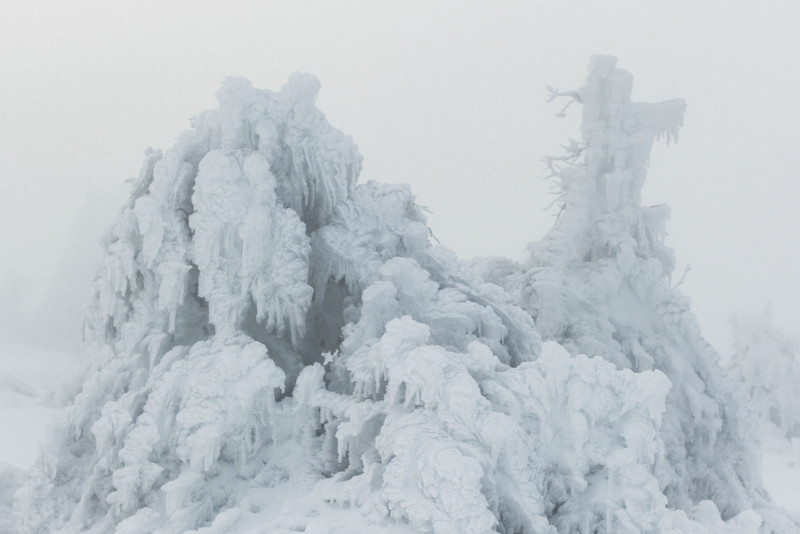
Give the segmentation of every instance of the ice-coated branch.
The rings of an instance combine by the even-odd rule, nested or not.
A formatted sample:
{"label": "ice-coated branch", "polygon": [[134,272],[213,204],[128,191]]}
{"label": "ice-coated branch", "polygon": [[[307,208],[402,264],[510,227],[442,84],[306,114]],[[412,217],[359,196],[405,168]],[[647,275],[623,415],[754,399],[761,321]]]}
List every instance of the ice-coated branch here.
{"label": "ice-coated branch", "polygon": [[562,118],[566,116],[566,110],[574,103],[581,103],[581,97],[578,91],[561,91],[550,86],[546,86],[548,94],[547,103],[559,98],[565,97],[569,99],[564,106],[555,116]]}
{"label": "ice-coated branch", "polygon": [[[665,460],[655,472],[671,507],[688,509],[700,500],[713,499],[725,519],[752,506],[764,505],[759,492],[758,458],[745,409],[718,363],[718,357],[703,339],[685,298],[669,283],[674,264],[671,250],[664,245],[665,223],[670,214],[666,205],[646,207],[640,203],[653,141],[666,135],[668,142],[677,138],[685,109],[683,99],[657,103],[632,102],[633,76],[618,67],[616,57],[595,55],[590,62],[586,82],[577,92],[582,108],[581,142],[571,142],[567,155],[545,161],[558,185],[556,200],[562,207],[554,226],[542,241],[531,244],[528,264],[519,271],[487,274],[516,295],[517,301],[531,313],[544,339],[558,341],[573,354],[600,355],[621,369],[662,370],[672,383],[659,433],[665,448]],[[562,93],[552,90],[553,98]]]}

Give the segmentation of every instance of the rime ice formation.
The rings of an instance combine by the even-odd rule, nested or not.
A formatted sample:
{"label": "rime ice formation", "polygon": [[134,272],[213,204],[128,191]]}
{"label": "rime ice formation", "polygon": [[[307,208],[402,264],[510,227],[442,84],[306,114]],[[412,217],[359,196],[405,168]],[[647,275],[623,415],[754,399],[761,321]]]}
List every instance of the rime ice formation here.
{"label": "rime ice formation", "polygon": [[712,500],[726,518],[761,503],[759,456],[743,401],[718,364],[718,356],[702,337],[686,298],[670,285],[673,263],[671,251],[664,245],[665,221],[669,214],[667,206],[641,206],[641,196],[651,145],[657,138],[676,139],[686,105],[681,99],[654,104],[631,102],[632,75],[616,67],[615,57],[593,57],[586,83],[577,93],[567,94],[583,104],[582,140],[571,144],[565,157],[548,160],[561,189],[561,210],[555,225],[543,240],[531,245],[528,262],[522,267],[502,261],[486,262],[481,266],[486,277],[506,287],[535,319],[543,339],[558,341],[573,354],[600,355],[622,369],[663,371],[672,383],[660,432],[666,459],[654,471],[671,506],[687,510],[699,500]]}
{"label": "rime ice formation", "polygon": [[759,438],[763,447],[762,472],[764,484],[774,502],[800,515],[800,415],[797,410],[800,405],[800,393],[797,388],[800,383],[800,338],[773,326],[771,310],[767,307],[761,315],[749,313],[732,316],[730,322],[733,334],[733,349],[728,364],[731,376],[746,390],[759,425]]}
{"label": "rime ice formation", "polygon": [[753,402],[757,415],[762,422],[771,424],[780,429],[786,438],[800,438],[800,391],[797,386],[800,382],[800,340],[773,326],[771,312],[767,309],[761,316],[753,315],[740,315],[730,318],[734,340],[732,356],[729,364],[730,374],[744,386]]}
{"label": "rime ice formation", "polygon": [[[497,285],[485,283],[449,253],[428,243],[429,231],[408,187],[371,183],[355,186],[362,158],[351,140],[330,126],[313,104],[319,84],[313,77],[294,75],[279,94],[256,90],[243,80],[228,80],[218,93],[219,109],[202,114],[167,153],[150,152],[127,205],[109,235],[84,333],[96,363],[16,499],[17,526],[23,533],[155,533],[422,532],[445,533],[640,532],[756,532],[763,519],[747,508],[757,475],[731,438],[740,436],[734,403],[722,406],[726,386],[685,305],[665,284],[670,262],[656,231],[662,212],[637,206],[647,148],[658,132],[675,133],[683,104],[629,105],[630,77],[602,58],[595,60],[584,91],[587,165],[562,172],[567,196],[565,213],[522,278],[526,305],[550,341],[542,344],[533,318]],[[723,461],[742,461],[723,470]]]}

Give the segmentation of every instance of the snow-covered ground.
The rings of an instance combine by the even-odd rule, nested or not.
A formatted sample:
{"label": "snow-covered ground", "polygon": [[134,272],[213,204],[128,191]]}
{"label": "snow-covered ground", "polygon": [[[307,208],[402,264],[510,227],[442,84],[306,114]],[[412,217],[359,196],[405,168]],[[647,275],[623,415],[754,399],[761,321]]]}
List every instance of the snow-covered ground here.
{"label": "snow-covered ground", "polygon": [[[34,462],[39,443],[46,434],[48,426],[70,395],[75,393],[85,364],[78,355],[65,352],[49,351],[17,345],[0,345],[0,532],[11,532],[10,509],[14,491],[22,481],[23,471]],[[786,440],[773,425],[764,430],[762,438],[764,443],[763,472],[764,485],[776,503],[800,515],[800,439]],[[351,528],[359,523],[353,514],[331,510],[329,505],[320,500],[316,505],[306,502],[297,514],[283,514],[282,524],[273,526],[280,530],[290,531],[292,526],[286,522],[292,517],[304,527],[332,527],[336,521],[346,523]],[[252,518],[263,525],[263,514],[258,514]]]}
{"label": "snow-covered ground", "polygon": [[[24,472],[34,463],[40,443],[46,437],[50,424],[59,416],[60,410],[78,390],[86,363],[79,355],[67,352],[51,351],[18,345],[0,343],[0,534],[13,534],[12,508],[14,493],[23,482]],[[369,532],[372,527],[358,512],[335,508],[320,498],[307,495],[309,488],[304,487],[293,493],[283,486],[280,493],[264,487],[262,492],[272,506],[241,521],[238,526],[244,532],[269,532],[274,533],[303,531],[330,534],[353,534]],[[410,529],[385,525],[382,532],[404,534],[410,534]],[[230,515],[218,518],[217,526],[224,530],[225,520],[237,520],[241,517]],[[306,499],[292,501],[295,494],[305,495]],[[273,517],[278,508],[283,512],[277,520]]]}

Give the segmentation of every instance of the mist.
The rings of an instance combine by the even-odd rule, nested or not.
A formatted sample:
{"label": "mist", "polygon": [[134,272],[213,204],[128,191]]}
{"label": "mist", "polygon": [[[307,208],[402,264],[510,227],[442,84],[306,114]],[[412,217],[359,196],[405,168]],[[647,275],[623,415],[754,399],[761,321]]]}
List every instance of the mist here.
{"label": "mist", "polygon": [[790,329],[797,323],[794,308],[800,289],[795,273],[800,257],[796,203],[800,187],[793,175],[800,162],[800,107],[796,94],[800,41],[794,36],[800,6],[789,2],[740,3],[676,2],[666,4],[578,2],[491,5],[477,2],[402,3],[238,2],[223,5],[210,2],[22,2],[6,1],[0,27],[0,111],[4,119],[0,125],[0,295],[5,339],[74,347],[80,339],[80,318],[100,251],[99,242],[127,196],[126,179],[137,174],[146,147],[167,148],[195,113],[215,106],[214,93],[225,76],[243,75],[257,86],[278,90],[293,71],[312,72],[323,82],[317,105],[358,144],[365,161],[360,181],[409,182],[420,204],[430,209],[429,224],[436,238],[463,258],[497,255],[523,259],[526,245],[546,233],[555,215],[542,157],[559,154],[570,136],[577,136],[578,112],[558,119],[559,102],[546,103],[548,85],[567,90],[580,86],[587,58],[596,53],[614,54],[636,77],[634,100],[660,101],[681,96],[689,105],[678,145],[655,146],[645,193],[647,203],[671,206],[668,242],[676,252],[679,274],[690,268],[680,289],[691,298],[707,339],[724,354],[730,345],[728,315],[772,305],[774,322]]}

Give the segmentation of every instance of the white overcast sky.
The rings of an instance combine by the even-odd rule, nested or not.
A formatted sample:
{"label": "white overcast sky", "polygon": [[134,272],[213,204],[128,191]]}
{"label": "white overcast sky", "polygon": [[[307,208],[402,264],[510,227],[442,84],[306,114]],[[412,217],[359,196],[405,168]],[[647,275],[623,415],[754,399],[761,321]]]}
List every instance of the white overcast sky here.
{"label": "white overcast sky", "polygon": [[50,284],[60,270],[59,285],[71,285],[70,299],[79,299],[100,249],[92,248],[127,195],[125,179],[137,173],[145,147],[168,148],[193,115],[215,106],[214,94],[223,77],[242,74],[259,87],[278,90],[292,71],[312,72],[323,82],[318,104],[334,125],[355,138],[365,159],[362,180],[410,183],[419,203],[433,211],[428,221],[438,239],[463,257],[498,255],[521,258],[527,242],[542,237],[553,220],[541,159],[578,134],[577,108],[565,120],[554,117],[559,105],[546,103],[545,85],[577,89],[592,53],[612,54],[635,76],[634,99],[652,101],[681,97],[689,103],[678,146],[654,148],[644,201],[671,205],[668,243],[676,250],[679,277],[687,263],[692,267],[684,285],[709,340],[724,354],[730,345],[727,318],[733,311],[759,311],[770,301],[777,324],[797,332],[800,252],[797,172],[800,167],[800,1],[672,1],[424,2],[122,1],[0,1],[0,281],[14,271],[32,311],[46,296],[60,293]]}

